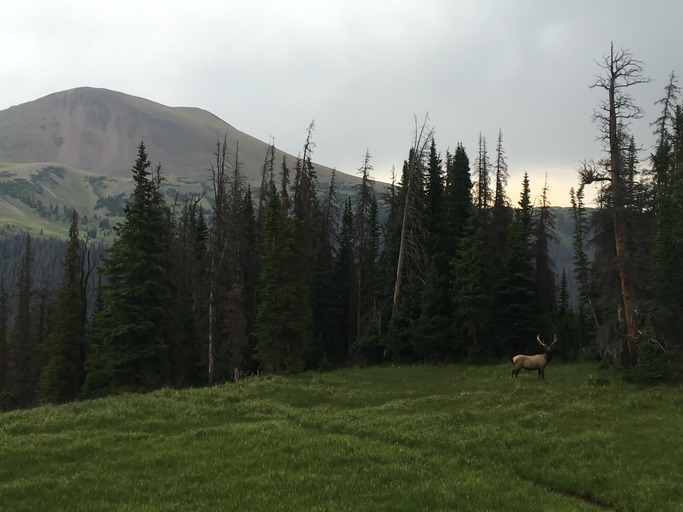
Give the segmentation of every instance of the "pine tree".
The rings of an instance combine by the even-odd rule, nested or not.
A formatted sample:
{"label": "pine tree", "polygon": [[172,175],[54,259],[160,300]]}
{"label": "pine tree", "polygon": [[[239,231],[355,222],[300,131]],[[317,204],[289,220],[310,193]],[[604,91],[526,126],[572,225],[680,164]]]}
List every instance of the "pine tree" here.
{"label": "pine tree", "polygon": [[[115,228],[118,236],[103,262],[101,272],[105,279],[100,291],[102,307],[96,314],[91,368],[100,372],[86,377],[85,394],[125,391],[143,391],[156,388],[169,381],[167,351],[163,337],[166,318],[166,307],[169,295],[165,280],[164,257],[167,250],[167,213],[158,181],[153,179],[149,171],[150,165],[144,144],[140,142],[136,163],[132,169],[135,188],[124,209],[125,221]],[[104,384],[104,389],[96,388]]]}
{"label": "pine tree", "polygon": [[448,237],[444,244],[450,250],[457,245],[457,241],[464,235],[465,228],[472,213],[472,184],[469,159],[462,143],[458,143],[454,154],[447,157],[446,164],[446,180],[444,194],[445,209],[443,234]]}
{"label": "pine tree", "polygon": [[532,224],[532,249],[534,265],[534,289],[540,313],[544,323],[540,328],[541,332],[552,332],[552,321],[554,314],[555,299],[557,294],[555,279],[554,264],[550,256],[550,244],[556,241],[554,232],[555,218],[550,206],[548,195],[547,177],[542,191],[540,208],[536,209]]}
{"label": "pine tree", "polygon": [[266,207],[267,211],[264,218],[262,254],[260,258],[261,268],[259,279],[259,300],[255,325],[256,343],[254,356],[263,371],[277,373],[299,371],[303,369],[303,352],[299,342],[303,326],[298,305],[301,290],[296,281],[293,266],[297,255],[295,250],[294,229],[281,200],[280,195],[272,184]]}
{"label": "pine tree", "polygon": [[354,216],[351,198],[347,197],[343,211],[341,228],[339,236],[339,245],[335,265],[335,281],[338,287],[336,327],[337,332],[334,338],[336,342],[330,348],[329,355],[332,363],[341,363],[345,357],[357,331],[357,313],[359,309],[357,288],[359,271],[354,244],[354,235],[357,231],[354,227]]}
{"label": "pine tree", "polygon": [[497,290],[494,306],[495,314],[491,322],[493,331],[489,337],[491,345],[488,349],[489,355],[510,357],[516,353],[527,351],[532,343],[535,335],[539,332],[542,318],[534,291],[534,272],[530,259],[525,237],[523,224],[519,217],[509,227],[504,257],[496,275]]}
{"label": "pine tree", "polygon": [[54,325],[43,352],[47,357],[47,361],[40,375],[38,397],[41,402],[60,403],[76,399],[85,379],[85,356],[87,299],[86,295],[88,274],[84,266],[84,248],[79,236],[78,213],[73,209],[69,238],[63,264],[63,275],[61,284],[57,292],[57,298],[52,315]]}
{"label": "pine tree", "polygon": [[339,285],[336,279],[334,251],[338,242],[337,238],[339,209],[337,202],[336,172],[333,171],[328,191],[323,201],[321,215],[319,248],[316,252],[311,289],[311,305],[313,316],[313,335],[307,346],[305,358],[307,368],[317,368],[331,364],[332,347],[341,347],[339,340],[344,338],[339,329],[338,317],[342,293],[348,291]]}
{"label": "pine tree", "polygon": [[[664,135],[657,150],[659,187],[658,208],[655,230],[655,242],[653,252],[653,268],[652,272],[653,294],[658,308],[654,311],[659,339],[664,346],[680,346],[681,333],[683,333],[683,279],[679,270],[681,258],[683,258],[683,106],[677,106],[674,115],[672,133]],[[664,157],[665,152],[671,153]]]}
{"label": "pine tree", "polygon": [[[168,294],[163,334],[168,356],[170,385],[181,389],[194,381],[198,369],[197,367],[200,359],[198,333],[192,293],[195,286],[194,247],[195,234],[193,230],[195,225],[194,210],[199,199],[186,197],[182,210],[177,219],[168,218],[170,238],[166,242],[167,248],[164,259],[164,281]],[[172,210],[176,211],[177,205]]]}
{"label": "pine tree", "polygon": [[487,256],[492,293],[497,294],[501,286],[496,281],[496,277],[506,254],[506,243],[508,239],[508,234],[513,215],[512,209],[509,207],[506,190],[509,173],[502,142],[502,131],[499,132],[496,148],[496,157],[494,167],[495,185],[490,224],[486,226],[487,248]]}
{"label": "pine tree", "polygon": [[3,271],[0,275],[0,410],[3,410],[6,399],[5,391],[8,374],[8,358],[7,335],[8,327],[7,322],[8,312],[7,295],[5,287],[5,276]]}
{"label": "pine tree", "polygon": [[478,223],[478,217],[472,215],[469,220],[452,262],[453,276],[451,291],[451,295],[454,306],[454,327],[456,335],[456,351],[458,355],[465,355],[475,360],[487,352],[485,330],[490,317],[490,294],[484,278],[487,271],[485,267],[484,247],[482,230]]}
{"label": "pine tree", "polygon": [[[395,331],[387,336],[389,342],[386,348],[392,359],[398,359],[402,348],[402,340],[408,340],[411,334],[412,324],[419,314],[419,296],[408,296],[411,291],[417,292],[420,288],[413,281],[423,279],[426,271],[426,257],[425,200],[424,195],[425,161],[428,147],[433,137],[433,131],[427,127],[427,117],[420,128],[416,125],[413,146],[410,150],[408,160],[404,162],[401,188],[398,200],[402,208],[399,218],[397,242],[398,250],[395,265],[395,275],[390,322],[390,328]],[[400,302],[405,301],[405,308]]]}
{"label": "pine tree", "polygon": [[[488,155],[486,141],[485,137],[480,132],[478,143],[478,151],[475,166],[476,179],[475,186],[475,206],[477,213],[481,220],[486,221],[488,213],[488,211],[492,204],[492,195],[490,183],[491,164]],[[487,226],[487,221],[482,225]]]}
{"label": "pine tree", "polygon": [[17,284],[18,294],[17,308],[11,326],[7,335],[7,375],[5,383],[5,391],[8,396],[8,405],[12,407],[25,407],[34,404],[37,383],[34,379],[34,370],[36,365],[37,355],[31,307],[32,284],[31,269],[32,253],[30,236],[27,232],[24,252],[21,263],[19,279]]}
{"label": "pine tree", "polygon": [[353,331],[354,337],[363,331],[365,322],[368,316],[374,316],[374,311],[370,305],[374,292],[372,285],[372,278],[375,273],[376,254],[377,248],[375,218],[373,214],[373,209],[376,205],[376,199],[373,182],[370,176],[372,169],[369,150],[367,150],[360,168],[361,180],[358,190],[355,214],[353,218],[353,228],[352,235],[354,247],[357,283],[355,284],[356,296],[354,301],[355,325]]}

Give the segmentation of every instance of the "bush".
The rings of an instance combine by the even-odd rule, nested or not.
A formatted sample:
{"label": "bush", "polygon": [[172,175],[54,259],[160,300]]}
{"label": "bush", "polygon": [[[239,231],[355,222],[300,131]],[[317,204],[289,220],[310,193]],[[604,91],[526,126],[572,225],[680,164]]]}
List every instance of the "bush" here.
{"label": "bush", "polygon": [[683,376],[683,358],[678,347],[669,349],[657,341],[652,326],[646,326],[643,332],[640,348],[640,361],[625,372],[625,379],[630,382],[646,385],[679,382]]}

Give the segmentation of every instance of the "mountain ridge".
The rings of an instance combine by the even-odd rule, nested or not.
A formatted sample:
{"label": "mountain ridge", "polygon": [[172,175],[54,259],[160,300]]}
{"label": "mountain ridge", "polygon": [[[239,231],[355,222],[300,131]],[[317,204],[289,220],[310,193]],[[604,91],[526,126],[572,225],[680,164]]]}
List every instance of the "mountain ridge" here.
{"label": "mountain ridge", "polygon": [[[144,141],[152,163],[160,162],[165,174],[195,178],[197,172],[207,170],[215,160],[216,142],[226,139],[232,152],[239,146],[239,160],[243,165],[244,173],[251,182],[260,179],[260,170],[269,145],[237,129],[213,113],[197,107],[171,107],[151,100],[104,88],[80,87],[58,92],[0,111],[0,162],[7,164],[30,163],[56,163],[75,169],[95,172],[112,177],[128,177],[140,139]],[[333,169],[329,167],[315,163],[321,181],[328,181]],[[293,165],[295,157],[276,148],[276,163],[285,155]],[[347,175],[353,182],[355,176]]]}
{"label": "mountain ridge", "polygon": [[[19,231],[36,232],[64,237],[68,232],[69,215],[64,213],[74,207],[85,220],[92,222],[84,228],[92,238],[101,235],[98,226],[115,224],[122,206],[133,186],[131,171],[140,141],[144,141],[150,160],[154,166],[161,165],[165,191],[173,201],[178,194],[193,193],[211,196],[211,167],[215,166],[217,145],[225,140],[228,148],[230,164],[239,163],[241,171],[253,191],[260,189],[261,173],[270,145],[238,130],[211,112],[197,107],[170,107],[154,101],[103,88],[81,87],[53,93],[0,111],[0,226],[6,234]],[[360,177],[335,171],[329,167],[314,163],[320,189],[327,188],[334,171],[338,192],[351,194]],[[278,172],[284,159],[293,172],[297,157],[275,148],[275,167]],[[111,223],[103,220],[112,216]]]}

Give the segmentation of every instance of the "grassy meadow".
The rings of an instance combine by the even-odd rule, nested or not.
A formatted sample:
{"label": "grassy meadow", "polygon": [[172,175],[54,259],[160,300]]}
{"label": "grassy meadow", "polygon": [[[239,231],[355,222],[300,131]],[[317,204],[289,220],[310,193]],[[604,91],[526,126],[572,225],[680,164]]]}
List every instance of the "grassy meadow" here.
{"label": "grassy meadow", "polygon": [[211,388],[177,391],[168,389],[145,395],[128,395],[0,414],[0,511],[226,511],[336,511],[418,510],[497,511],[580,511],[584,510],[659,511],[683,510],[683,387],[638,388],[616,377],[604,378],[593,364],[552,364],[547,369],[545,382],[529,372],[511,380],[510,365],[346,369],[322,374],[308,373],[292,377],[259,377]]}

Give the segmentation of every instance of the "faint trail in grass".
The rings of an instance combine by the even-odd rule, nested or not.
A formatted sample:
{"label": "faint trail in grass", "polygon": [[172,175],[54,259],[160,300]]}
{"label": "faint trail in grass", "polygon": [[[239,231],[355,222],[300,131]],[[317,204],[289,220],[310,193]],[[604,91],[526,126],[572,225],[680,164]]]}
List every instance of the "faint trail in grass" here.
{"label": "faint trail in grass", "polygon": [[586,494],[578,492],[569,491],[531,479],[522,475],[518,475],[520,479],[530,483],[549,492],[582,501],[588,504],[593,505],[605,510],[610,510],[616,512],[621,512],[622,510],[619,505],[601,500],[590,494]]}

